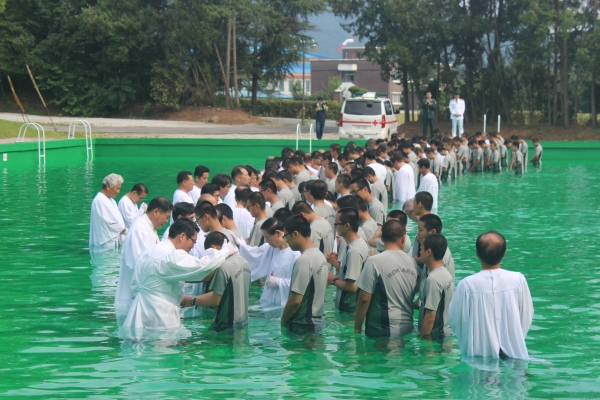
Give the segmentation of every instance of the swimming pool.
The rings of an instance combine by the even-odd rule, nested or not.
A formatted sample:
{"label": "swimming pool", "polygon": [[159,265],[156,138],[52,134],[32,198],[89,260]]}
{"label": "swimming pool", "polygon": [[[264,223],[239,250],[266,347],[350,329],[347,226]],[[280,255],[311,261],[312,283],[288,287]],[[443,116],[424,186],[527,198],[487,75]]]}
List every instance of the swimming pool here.
{"label": "swimming pool", "polygon": [[[111,257],[92,267],[87,249],[90,204],[104,176],[115,171],[125,178],[123,194],[136,182],[147,183],[151,196],[173,196],[176,173],[202,163],[210,166],[211,174],[228,171],[242,161],[261,168],[264,158],[194,159],[183,153],[182,157],[113,157],[105,153],[88,166],[81,162],[46,168],[43,172],[27,168],[4,168],[2,178],[1,226],[0,313],[0,394],[13,397],[33,396],[59,398],[90,397],[117,398],[227,398],[316,397],[327,398],[424,397],[567,398],[598,397],[600,368],[596,355],[600,339],[600,275],[597,226],[600,215],[600,167],[597,162],[597,150],[545,150],[543,170],[516,177],[512,174],[468,176],[440,190],[441,217],[457,266],[457,281],[479,269],[474,247],[475,236],[490,228],[498,229],[507,237],[508,250],[503,267],[525,273],[534,299],[535,317],[527,339],[530,355],[545,362],[503,362],[475,367],[461,362],[455,339],[443,344],[422,341],[412,334],[403,341],[380,343],[352,333],[353,319],[337,315],[333,308],[334,291],[329,286],[326,297],[326,328],[319,339],[298,343],[281,334],[278,314],[251,309],[248,330],[235,337],[218,337],[208,332],[210,321],[187,320],[183,322],[195,335],[178,346],[126,345],[113,335],[116,327],[112,307],[119,260]],[[250,300],[258,300],[261,290],[253,285]],[[416,227],[410,224],[412,238]]]}

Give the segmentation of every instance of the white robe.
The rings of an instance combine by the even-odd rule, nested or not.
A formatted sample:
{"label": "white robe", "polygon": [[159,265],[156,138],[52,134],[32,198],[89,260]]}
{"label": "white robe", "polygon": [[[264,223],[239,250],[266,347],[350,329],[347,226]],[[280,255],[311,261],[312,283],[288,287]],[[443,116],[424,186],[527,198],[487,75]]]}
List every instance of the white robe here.
{"label": "white robe", "polygon": [[437,209],[438,207],[438,181],[434,174],[430,172],[421,178],[421,181],[417,192],[421,192],[425,191],[430,193],[433,198],[433,203],[432,210]]}
{"label": "white robe", "polygon": [[397,171],[394,184],[395,200],[403,203],[415,197],[415,184],[414,171],[410,165],[406,164]]}
{"label": "white robe", "polygon": [[252,216],[249,211],[244,208],[239,208],[233,207],[232,210],[234,223],[242,233],[244,239],[248,238],[256,220]]}
{"label": "white robe", "polygon": [[104,251],[118,248],[119,242],[119,236],[125,227],[122,216],[114,199],[110,199],[102,193],[98,192],[93,201],[91,207],[89,242],[89,248],[90,252]]}
{"label": "white robe", "polygon": [[119,277],[117,283],[114,306],[118,327],[122,324],[127,315],[132,302],[131,289],[131,278],[134,272],[136,262],[143,252],[159,242],[158,236],[153,224],[145,213],[134,222],[129,230],[122,247],[120,258]]}
{"label": "white robe", "polygon": [[387,174],[387,171],[385,166],[376,162],[373,163],[368,165],[367,166],[372,168],[374,171],[376,175],[381,182],[385,182]]}
{"label": "white robe", "polygon": [[289,247],[283,250],[273,247],[267,243],[259,247],[254,247],[243,244],[240,247],[240,255],[250,264],[251,276],[252,281],[272,276],[279,278],[278,285],[270,288],[265,285],[260,300],[261,305],[266,308],[271,307],[285,307],[289,296],[292,271],[295,262],[301,253],[297,251],[292,251]]}
{"label": "white robe", "polygon": [[205,256],[201,259],[191,256],[183,250],[177,250],[170,240],[164,240],[148,249],[141,255],[136,264],[131,284],[132,292],[135,296],[125,322],[119,329],[119,336],[123,339],[157,339],[174,340],[185,337],[189,337],[191,333],[181,324],[180,313],[180,304],[183,298],[182,286],[184,281],[198,281],[203,279],[223,263],[230,253],[227,249],[216,251],[212,249],[207,250]]}
{"label": "white robe", "polygon": [[[177,189],[174,193],[173,197],[173,201],[172,204],[175,205],[178,203],[184,202],[189,203],[195,205],[195,204],[192,198],[189,194],[179,189]],[[174,221],[171,212],[170,223],[172,225]]]}
{"label": "white robe", "polygon": [[198,188],[195,184],[192,189],[188,194],[191,198],[193,202],[192,204],[196,205],[201,195],[201,188]]}
{"label": "white robe", "polygon": [[132,224],[139,216],[143,215],[145,211],[141,209],[127,196],[123,196],[118,203],[118,208],[123,218],[126,227],[129,229]]}
{"label": "white robe", "polygon": [[449,308],[449,322],[457,338],[462,355],[469,357],[484,357],[499,358],[500,349],[510,358],[529,360],[525,339],[531,325],[534,311],[530,292],[525,277],[520,273],[499,269],[494,270],[485,270],[464,279],[457,286]]}
{"label": "white robe", "polygon": [[232,184],[228,193],[223,200],[223,202],[233,209],[236,207],[237,203],[235,199],[235,191],[237,187],[236,185]]}

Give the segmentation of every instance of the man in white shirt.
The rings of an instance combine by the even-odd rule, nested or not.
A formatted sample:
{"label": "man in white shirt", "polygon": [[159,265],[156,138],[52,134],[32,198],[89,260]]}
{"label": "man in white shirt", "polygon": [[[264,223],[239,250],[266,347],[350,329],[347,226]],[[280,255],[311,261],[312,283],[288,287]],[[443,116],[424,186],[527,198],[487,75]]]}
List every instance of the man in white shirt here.
{"label": "man in white shirt", "polygon": [[95,197],[92,203],[91,208],[89,242],[89,248],[90,252],[100,252],[117,249],[119,244],[121,234],[124,235],[127,230],[117,204],[114,199],[120,191],[123,179],[119,174],[110,174],[102,180],[102,190]]}
{"label": "man in white shirt", "polygon": [[452,136],[455,137],[457,136],[457,127],[458,129],[458,134],[461,135],[464,133],[463,120],[464,120],[465,104],[464,100],[460,98],[460,94],[455,92],[455,97],[450,101],[449,106],[452,124]]}
{"label": "man in white shirt", "polygon": [[477,357],[529,359],[525,339],[532,322],[534,310],[531,295],[525,278],[520,272],[513,272],[502,269],[500,263],[506,252],[506,242],[504,236],[495,231],[489,231],[477,237],[476,246],[477,255],[481,262],[482,270],[478,273],[465,278],[458,284],[449,308],[449,321],[458,342],[462,355],[468,357]]}
{"label": "man in white shirt", "polygon": [[135,219],[144,214],[147,208],[147,204],[144,203],[138,208],[137,204],[144,201],[148,193],[148,188],[143,183],[139,183],[134,185],[130,192],[124,195],[120,200],[118,204],[119,211],[120,211],[126,227],[129,228]]}
{"label": "man in white shirt", "polygon": [[422,175],[419,188],[416,192],[429,192],[433,198],[433,202],[432,209],[437,209],[438,205],[438,182],[436,177],[431,173],[430,168],[430,161],[427,159],[420,159],[417,164]]}
{"label": "man in white shirt", "polygon": [[233,183],[229,191],[225,197],[223,201],[225,204],[229,205],[232,209],[236,207],[237,203],[235,199],[235,189],[240,185],[246,185],[250,186],[250,176],[247,169],[243,166],[239,165],[232,169],[231,176]]}
{"label": "man in white shirt", "polygon": [[202,187],[208,182],[210,171],[208,167],[200,165],[195,168],[194,173],[195,182],[191,192],[189,194],[194,202],[193,204],[195,205],[200,197]]}
{"label": "man in white shirt", "polygon": [[[196,204],[190,195],[190,193],[194,187],[194,183],[191,172],[187,171],[181,171],[177,176],[177,182],[178,186],[177,190],[173,193],[173,205],[174,205],[180,202],[184,202],[194,204]],[[171,216],[170,222],[171,224],[174,222]]]}
{"label": "man in white shirt", "polygon": [[158,243],[159,239],[156,230],[165,224],[169,219],[173,206],[170,200],[164,197],[157,197],[150,201],[147,212],[141,215],[131,226],[122,247],[120,259],[119,277],[117,283],[114,306],[118,326],[121,326],[126,317],[132,302],[131,295],[131,278],[134,272],[135,264],[142,253],[150,247]]}
{"label": "man in white shirt", "polygon": [[364,154],[365,163],[365,167],[368,166],[372,168],[375,172],[378,178],[381,182],[385,182],[387,174],[387,170],[383,164],[379,164],[376,160],[375,152],[369,151]]}

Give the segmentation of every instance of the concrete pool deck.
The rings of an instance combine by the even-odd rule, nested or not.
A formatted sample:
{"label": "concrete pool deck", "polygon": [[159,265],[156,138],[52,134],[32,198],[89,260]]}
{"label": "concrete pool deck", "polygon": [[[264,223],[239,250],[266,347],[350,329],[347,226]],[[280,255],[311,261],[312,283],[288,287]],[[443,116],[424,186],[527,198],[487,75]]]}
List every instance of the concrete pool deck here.
{"label": "concrete pool deck", "polygon": [[[100,118],[51,117],[58,130],[67,133],[69,123],[82,119],[86,120],[92,127],[93,134],[98,134],[98,137],[115,138],[119,137],[128,138],[201,138],[256,139],[295,139],[296,133],[296,125],[301,121],[297,119],[271,118],[263,118],[265,123],[237,125],[230,125],[183,121]],[[28,115],[29,121],[41,124],[48,133],[54,130],[49,118],[45,116]],[[328,139],[337,139],[337,121],[328,120],[324,131]],[[16,122],[23,122],[22,114],[7,113],[0,113],[0,119]],[[307,124],[302,128],[303,134],[307,135],[309,131],[309,125],[315,121],[307,120]],[[0,143],[12,143],[10,141]]]}

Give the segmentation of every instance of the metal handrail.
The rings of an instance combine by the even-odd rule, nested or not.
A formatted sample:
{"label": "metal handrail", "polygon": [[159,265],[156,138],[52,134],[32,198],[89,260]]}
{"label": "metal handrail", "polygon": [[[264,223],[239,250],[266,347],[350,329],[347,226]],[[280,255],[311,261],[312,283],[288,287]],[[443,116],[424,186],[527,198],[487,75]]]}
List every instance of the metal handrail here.
{"label": "metal handrail", "polygon": [[36,129],[38,136],[38,162],[39,166],[42,166],[42,158],[44,167],[46,163],[46,154],[45,133],[44,129],[39,123],[29,123],[22,124],[19,130],[18,135],[16,142],[23,142],[28,128],[32,127]]}
{"label": "metal handrail", "polygon": [[82,120],[74,120],[69,126],[67,139],[74,139],[75,132],[77,125],[83,125],[84,130],[86,149],[87,162],[93,161],[93,149],[92,134],[92,130],[91,126],[88,121]]}

